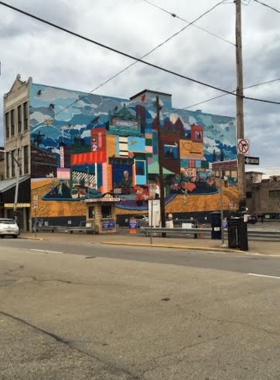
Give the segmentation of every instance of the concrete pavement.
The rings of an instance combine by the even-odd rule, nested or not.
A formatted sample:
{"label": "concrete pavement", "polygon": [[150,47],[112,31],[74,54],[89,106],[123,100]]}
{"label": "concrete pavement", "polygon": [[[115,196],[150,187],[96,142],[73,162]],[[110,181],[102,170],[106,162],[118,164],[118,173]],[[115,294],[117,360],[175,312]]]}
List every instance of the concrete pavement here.
{"label": "concrete pavement", "polygon": [[[54,243],[5,240],[0,248],[0,318],[1,342],[0,379],[68,379],[139,379],[148,380],[217,379],[221,380],[242,379],[276,379],[280,377],[279,350],[279,278],[255,277],[231,271],[156,263],[99,258],[99,249],[107,249],[98,244],[94,246],[96,256],[88,260],[84,255],[33,251],[27,247],[40,247],[43,243],[55,247]],[[268,275],[272,274],[277,258],[252,257],[256,270],[261,272],[266,262],[272,262]],[[250,257],[237,255],[219,255],[219,261],[235,260],[242,268]],[[137,248],[137,255],[145,254],[145,250]],[[65,250],[72,246],[69,242]],[[171,257],[173,252],[166,250]],[[198,260],[201,256],[193,255]]]}

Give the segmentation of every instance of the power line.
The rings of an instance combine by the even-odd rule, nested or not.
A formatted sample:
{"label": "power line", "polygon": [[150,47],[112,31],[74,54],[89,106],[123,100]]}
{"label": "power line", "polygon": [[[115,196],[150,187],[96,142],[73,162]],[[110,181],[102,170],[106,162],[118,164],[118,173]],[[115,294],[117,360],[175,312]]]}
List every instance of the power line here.
{"label": "power line", "polygon": [[[203,82],[186,76],[182,74],[177,73],[173,71],[154,64],[150,63],[139,58],[135,57],[130,54],[121,51],[104,44],[97,41],[84,36],[70,30],[48,21],[32,14],[10,5],[0,1],[0,5],[2,5],[11,9],[34,19],[48,25],[81,39],[94,44],[105,49],[126,57],[144,64],[162,71],[173,75],[193,82],[222,92],[229,93],[231,92],[220,88]],[[236,96],[236,95],[232,93],[230,94]]]}
{"label": "power line", "polygon": [[251,1],[252,0],[248,0],[248,2],[247,3],[243,2],[242,3],[243,5],[248,6],[250,5]]}
{"label": "power line", "polygon": [[[217,4],[205,12],[186,26],[175,33],[144,55],[139,59],[141,59],[145,58],[164,45],[172,39],[191,26],[196,22],[213,10],[219,5],[225,1],[226,0],[223,0],[223,1]],[[86,98],[88,95],[93,93],[123,73],[131,67],[138,63],[138,61],[134,61],[129,65],[96,87],[87,93],[87,95],[81,97],[59,111],[54,115],[56,116],[72,106],[81,100]],[[50,120],[53,118],[50,118],[46,120]]]}
{"label": "power line", "polygon": [[256,2],[268,8],[269,8],[274,11],[278,13],[280,13],[280,10],[277,9],[263,2],[258,0],[253,0]]}
{"label": "power line", "polygon": [[[185,109],[186,109],[201,105],[214,100],[227,96],[229,94],[223,94],[211,98],[201,102],[193,104],[189,106],[182,108]],[[243,88],[243,90],[249,89],[260,86],[274,83],[275,82],[280,81],[280,78],[276,78],[268,81],[256,84],[249,86]],[[236,92],[236,90],[233,90],[233,92]],[[246,100],[246,97],[245,98]]]}
{"label": "power line", "polygon": [[[190,26],[194,26],[194,27],[203,31],[225,42],[234,46],[235,46],[235,43],[232,42],[210,31],[204,28],[197,25],[194,25],[194,22],[198,21],[199,18],[193,22],[191,22],[183,18],[172,12],[167,10],[148,0],[141,0],[144,2],[166,13],[170,15],[174,18],[176,18],[186,23]],[[216,7],[224,3],[224,4],[228,4],[224,2],[227,0],[224,0],[215,6]]]}
{"label": "power line", "polygon": [[[20,13],[53,27],[74,36],[96,45],[105,49],[126,57],[154,68],[161,71],[165,72],[178,77],[201,85],[224,93],[230,95],[237,97],[235,93],[207,83],[184,75],[160,66],[143,60],[132,55],[116,49],[104,44],[74,32],[70,30],[50,22],[20,9],[0,1],[0,5],[2,5]],[[280,102],[269,100],[250,97],[243,96],[244,99],[260,102],[280,105]]]}

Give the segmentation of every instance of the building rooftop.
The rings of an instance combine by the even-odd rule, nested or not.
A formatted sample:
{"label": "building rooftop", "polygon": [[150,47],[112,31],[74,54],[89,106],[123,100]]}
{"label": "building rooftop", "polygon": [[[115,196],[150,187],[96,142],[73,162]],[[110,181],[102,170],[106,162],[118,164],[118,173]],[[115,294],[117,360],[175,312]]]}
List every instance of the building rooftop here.
{"label": "building rooftop", "polygon": [[130,100],[132,100],[141,95],[145,93],[152,93],[156,95],[162,95],[171,97],[172,95],[170,94],[157,91],[146,89],[142,91],[131,97],[130,96]]}

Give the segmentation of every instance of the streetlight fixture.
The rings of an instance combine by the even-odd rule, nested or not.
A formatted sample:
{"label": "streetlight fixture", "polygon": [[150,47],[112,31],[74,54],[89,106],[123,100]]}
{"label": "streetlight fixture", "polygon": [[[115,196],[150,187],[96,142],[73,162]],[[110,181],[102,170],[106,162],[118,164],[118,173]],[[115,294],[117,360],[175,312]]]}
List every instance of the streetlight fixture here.
{"label": "streetlight fixture", "polygon": [[12,158],[16,164],[17,165],[16,178],[16,182],[15,193],[13,209],[14,211],[14,218],[16,222],[17,220],[17,212],[18,194],[19,186],[20,168],[20,163],[11,153],[11,151],[1,150],[0,151],[0,152],[7,153],[5,154],[10,154]]}

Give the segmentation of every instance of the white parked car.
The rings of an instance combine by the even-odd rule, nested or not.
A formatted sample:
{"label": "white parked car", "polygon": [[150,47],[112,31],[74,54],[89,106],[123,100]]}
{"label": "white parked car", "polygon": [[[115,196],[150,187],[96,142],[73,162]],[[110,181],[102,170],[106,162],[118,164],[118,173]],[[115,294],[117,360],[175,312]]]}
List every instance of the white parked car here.
{"label": "white parked car", "polygon": [[19,228],[16,222],[12,219],[1,219],[0,217],[0,237],[3,238],[7,236],[13,236],[11,237],[16,238],[18,237],[20,233]]}

